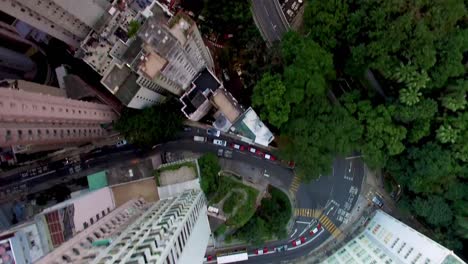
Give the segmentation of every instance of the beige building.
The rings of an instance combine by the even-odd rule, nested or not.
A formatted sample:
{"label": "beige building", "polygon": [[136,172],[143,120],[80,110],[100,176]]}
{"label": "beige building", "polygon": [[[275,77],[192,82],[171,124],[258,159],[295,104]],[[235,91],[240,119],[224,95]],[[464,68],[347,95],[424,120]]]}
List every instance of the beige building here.
{"label": "beige building", "polygon": [[92,29],[99,30],[102,25],[106,23],[110,16],[110,1],[102,0],[5,0],[0,2],[0,10],[44,32],[62,41],[75,48],[79,47],[80,43]]}
{"label": "beige building", "polygon": [[18,149],[28,150],[28,146],[44,146],[44,150],[58,148],[71,144],[76,145],[107,137],[109,132],[101,126],[116,120],[116,115],[109,106],[83,101],[67,99],[64,91],[57,88],[19,80],[17,81],[4,81],[0,87],[0,146],[24,146]]}

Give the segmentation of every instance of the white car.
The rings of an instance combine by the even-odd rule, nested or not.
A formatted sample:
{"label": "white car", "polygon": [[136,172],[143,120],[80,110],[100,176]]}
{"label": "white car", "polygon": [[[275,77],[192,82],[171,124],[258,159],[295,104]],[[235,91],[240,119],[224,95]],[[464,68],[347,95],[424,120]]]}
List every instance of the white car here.
{"label": "white car", "polygon": [[213,144],[225,147],[227,144],[228,143],[224,140],[214,139],[213,142]]}
{"label": "white car", "polygon": [[249,150],[251,153],[256,153],[256,149],[252,147],[250,147]]}

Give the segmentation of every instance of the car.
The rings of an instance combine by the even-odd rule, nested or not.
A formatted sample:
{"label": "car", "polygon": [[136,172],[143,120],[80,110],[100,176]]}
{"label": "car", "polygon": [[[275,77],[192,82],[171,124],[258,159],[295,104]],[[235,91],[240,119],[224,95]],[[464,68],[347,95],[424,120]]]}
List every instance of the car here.
{"label": "car", "polygon": [[268,160],[275,161],[276,159],[276,157],[270,154],[266,153],[264,156],[264,158]]}
{"label": "car", "polygon": [[212,261],[213,260],[213,256],[209,255],[206,257],[207,261]]}
{"label": "car", "polygon": [[319,232],[322,227],[319,223],[317,226],[310,230],[309,234],[312,236],[313,236]]}
{"label": "car", "polygon": [[303,235],[301,238],[292,242],[292,244],[294,247],[300,245],[306,241],[306,239]]}
{"label": "car", "polygon": [[116,143],[116,147],[120,147],[125,146],[128,142],[125,140],[121,140]]}
{"label": "car", "polygon": [[227,158],[232,158],[232,151],[230,150],[225,150],[224,153],[224,157]]}
{"label": "car", "polygon": [[255,252],[256,255],[262,255],[268,253],[268,249],[269,248],[265,247],[262,249],[256,249]]}
{"label": "car", "polygon": [[257,149],[255,153],[260,156],[263,157],[264,155],[264,153],[262,151],[258,150]]}
{"label": "car", "polygon": [[246,150],[244,149],[246,148],[242,145],[237,144],[233,143],[231,143],[230,146],[235,149],[242,151]]}
{"label": "car", "polygon": [[288,245],[285,245],[281,246],[277,247],[276,246],[275,251],[279,252],[286,251],[288,249]]}
{"label": "car", "polygon": [[216,129],[210,128],[206,130],[207,134],[212,136],[219,137],[220,135],[220,131]]}
{"label": "car", "polygon": [[214,139],[213,142],[213,144],[220,146],[221,146],[225,147],[227,144],[228,143],[224,140]]}
{"label": "car", "polygon": [[249,152],[254,153],[254,155],[257,151],[255,148],[251,147],[249,147]]}
{"label": "car", "polygon": [[372,202],[377,206],[381,208],[384,205],[383,200],[380,196],[376,195],[372,198]]}
{"label": "car", "polygon": [[185,132],[189,132],[193,129],[190,127],[184,127],[184,130]]}
{"label": "car", "polygon": [[222,157],[223,155],[224,150],[222,149],[218,149],[217,154],[218,157]]}
{"label": "car", "polygon": [[295,162],[291,160],[291,161],[288,162],[288,167],[294,169],[295,167]]}

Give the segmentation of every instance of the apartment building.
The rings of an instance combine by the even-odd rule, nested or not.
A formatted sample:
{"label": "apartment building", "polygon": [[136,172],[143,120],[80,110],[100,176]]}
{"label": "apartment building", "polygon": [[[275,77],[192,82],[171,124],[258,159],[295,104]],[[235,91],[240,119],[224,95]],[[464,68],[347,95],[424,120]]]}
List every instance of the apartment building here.
{"label": "apartment building", "polygon": [[154,203],[146,203],[143,199],[131,200],[117,208],[82,231],[36,262],[42,264],[76,263],[80,264],[101,263],[202,263],[209,237],[211,233],[206,212],[206,200],[201,190],[188,190],[175,197],[167,198]]}
{"label": "apartment building", "polygon": [[88,34],[92,30],[100,31],[102,26],[106,24],[111,15],[111,1],[105,0],[82,0],[78,1],[74,0],[5,0],[0,2],[0,10],[64,42],[73,47],[78,48],[81,42]]}
{"label": "apartment building", "polygon": [[43,150],[48,149],[54,149],[69,145],[83,144],[108,136],[108,131],[102,125],[108,124],[115,120],[116,116],[112,109],[107,105],[68,99],[63,90],[57,88],[20,80],[14,81],[3,81],[0,85],[0,146],[44,146]]}

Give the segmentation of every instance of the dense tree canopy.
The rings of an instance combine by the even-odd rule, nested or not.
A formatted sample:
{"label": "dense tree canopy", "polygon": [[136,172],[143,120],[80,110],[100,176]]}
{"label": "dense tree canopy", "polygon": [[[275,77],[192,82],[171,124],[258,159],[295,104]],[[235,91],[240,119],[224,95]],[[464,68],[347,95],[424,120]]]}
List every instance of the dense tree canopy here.
{"label": "dense tree canopy", "polygon": [[218,157],[212,153],[209,153],[204,155],[198,159],[198,163],[200,170],[200,182],[201,188],[207,197],[209,198],[216,192],[218,188],[219,180],[218,173],[220,172],[221,168],[219,164]]}
{"label": "dense tree canopy", "polygon": [[158,143],[167,141],[173,138],[177,132],[181,131],[183,118],[179,106],[173,102],[167,102],[169,103],[154,106],[141,110],[125,109],[120,118],[113,127],[118,131],[131,143],[143,147],[150,147]]}
{"label": "dense tree canopy", "polygon": [[[467,218],[468,140],[468,116],[466,96],[468,85],[466,70],[468,47],[468,22],[466,3],[462,0],[432,1],[339,0],[335,1],[308,1],[305,8],[302,34],[289,33],[282,39],[280,51],[282,68],[274,69],[264,75],[265,81],[260,82],[257,87],[259,94],[268,92],[284,95],[281,107],[272,100],[259,100],[257,106],[261,115],[272,124],[278,125],[275,115],[271,116],[268,111],[289,105],[290,112],[280,125],[280,155],[296,160],[298,171],[308,180],[328,171],[336,154],[346,154],[354,150],[361,151],[368,167],[382,169],[397,180],[402,187],[406,207],[431,229],[430,235],[451,248],[459,250],[468,230]],[[282,118],[286,116],[285,112],[278,111]]]}

